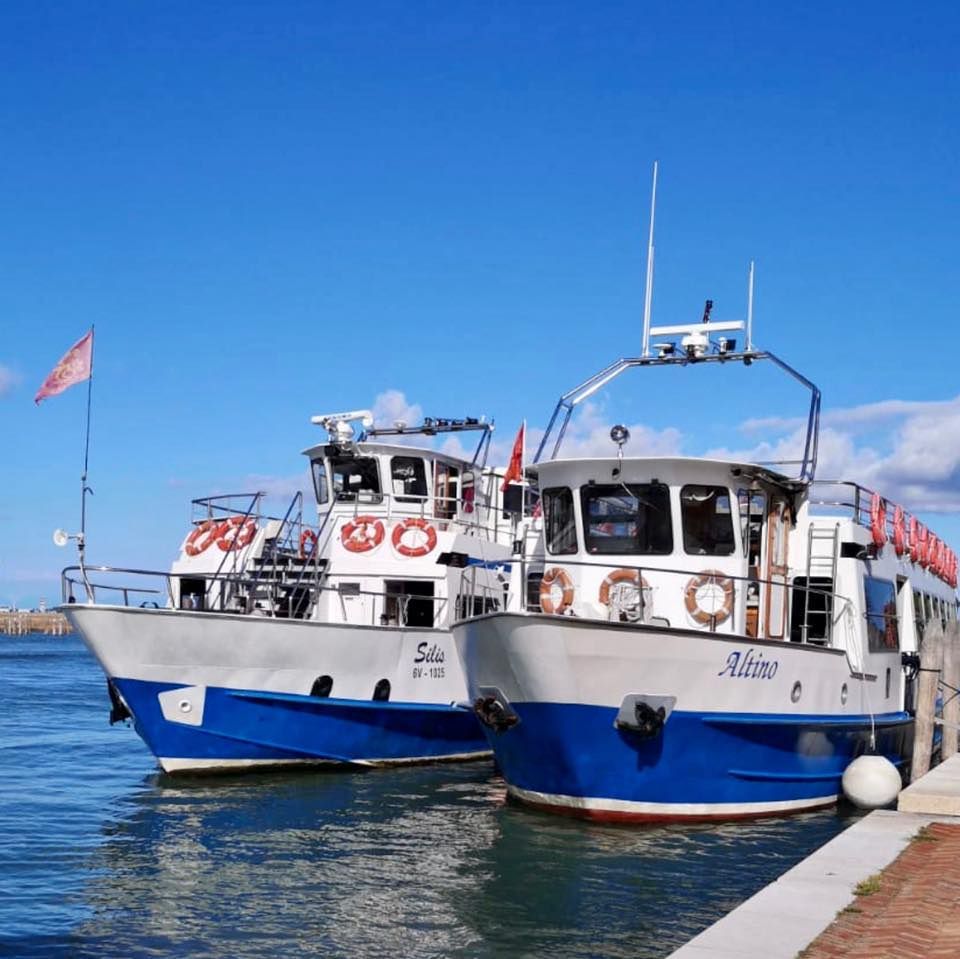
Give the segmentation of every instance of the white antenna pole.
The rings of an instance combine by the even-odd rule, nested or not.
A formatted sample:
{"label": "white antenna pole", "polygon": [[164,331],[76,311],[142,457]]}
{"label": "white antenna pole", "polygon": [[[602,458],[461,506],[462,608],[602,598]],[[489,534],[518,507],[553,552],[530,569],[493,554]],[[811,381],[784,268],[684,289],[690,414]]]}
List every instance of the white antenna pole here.
{"label": "white antenna pole", "polygon": [[649,355],[649,343],[652,299],[652,292],[654,257],[654,227],[658,162],[655,160],[653,168],[653,178],[649,230],[648,253],[644,307],[642,354],[645,357]]}
{"label": "white antenna pole", "polygon": [[746,342],[746,352],[751,352],[753,347],[752,344],[753,302],[754,286],[754,261],[751,260],[749,269],[748,292],[747,319]]}

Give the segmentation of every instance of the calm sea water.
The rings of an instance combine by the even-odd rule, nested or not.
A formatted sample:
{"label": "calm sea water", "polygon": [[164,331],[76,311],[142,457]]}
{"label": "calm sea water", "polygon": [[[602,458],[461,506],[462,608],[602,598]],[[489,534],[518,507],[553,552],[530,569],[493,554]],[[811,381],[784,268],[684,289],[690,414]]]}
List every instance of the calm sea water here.
{"label": "calm sea water", "polygon": [[642,958],[665,956],[851,823],[852,813],[832,811],[752,824],[643,828],[595,826],[506,804],[504,787],[487,763],[365,772],[329,772],[186,779],[161,776],[132,728],[107,725],[108,706],[103,675],[75,637],[0,637],[0,955],[20,957],[529,956]]}

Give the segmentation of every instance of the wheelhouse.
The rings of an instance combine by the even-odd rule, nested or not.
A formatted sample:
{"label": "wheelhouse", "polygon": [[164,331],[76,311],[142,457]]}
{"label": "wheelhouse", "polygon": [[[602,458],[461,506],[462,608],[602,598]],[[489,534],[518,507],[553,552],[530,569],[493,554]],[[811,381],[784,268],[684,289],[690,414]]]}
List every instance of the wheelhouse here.
{"label": "wheelhouse", "polygon": [[531,467],[540,485],[543,519],[543,564],[562,566],[545,589],[528,590],[527,606],[575,615],[758,635],[761,625],[768,636],[781,638],[785,627],[785,546],[796,510],[796,489],[786,477],[745,464],[689,458],[556,460]]}

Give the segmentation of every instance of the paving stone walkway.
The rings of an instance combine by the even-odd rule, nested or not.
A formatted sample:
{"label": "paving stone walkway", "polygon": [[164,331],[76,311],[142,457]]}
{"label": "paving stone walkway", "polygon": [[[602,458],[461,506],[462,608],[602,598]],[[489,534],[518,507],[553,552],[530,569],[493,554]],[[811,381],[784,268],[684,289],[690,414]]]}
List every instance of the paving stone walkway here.
{"label": "paving stone walkway", "polygon": [[898,858],[881,872],[877,881],[872,877],[859,885],[857,897],[819,937],[800,953],[802,959],[956,959],[960,956],[960,825],[932,822],[916,836]]}

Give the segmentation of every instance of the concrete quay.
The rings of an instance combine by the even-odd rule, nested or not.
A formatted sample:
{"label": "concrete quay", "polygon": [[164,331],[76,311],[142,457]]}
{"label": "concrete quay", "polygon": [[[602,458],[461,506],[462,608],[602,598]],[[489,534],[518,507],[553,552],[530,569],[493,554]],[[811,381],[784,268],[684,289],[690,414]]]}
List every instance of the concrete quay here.
{"label": "concrete quay", "polygon": [[960,954],[960,755],[954,756],[902,791],[897,810],[873,811],[672,954],[669,959],[830,959],[843,956],[852,959],[956,959]]}

